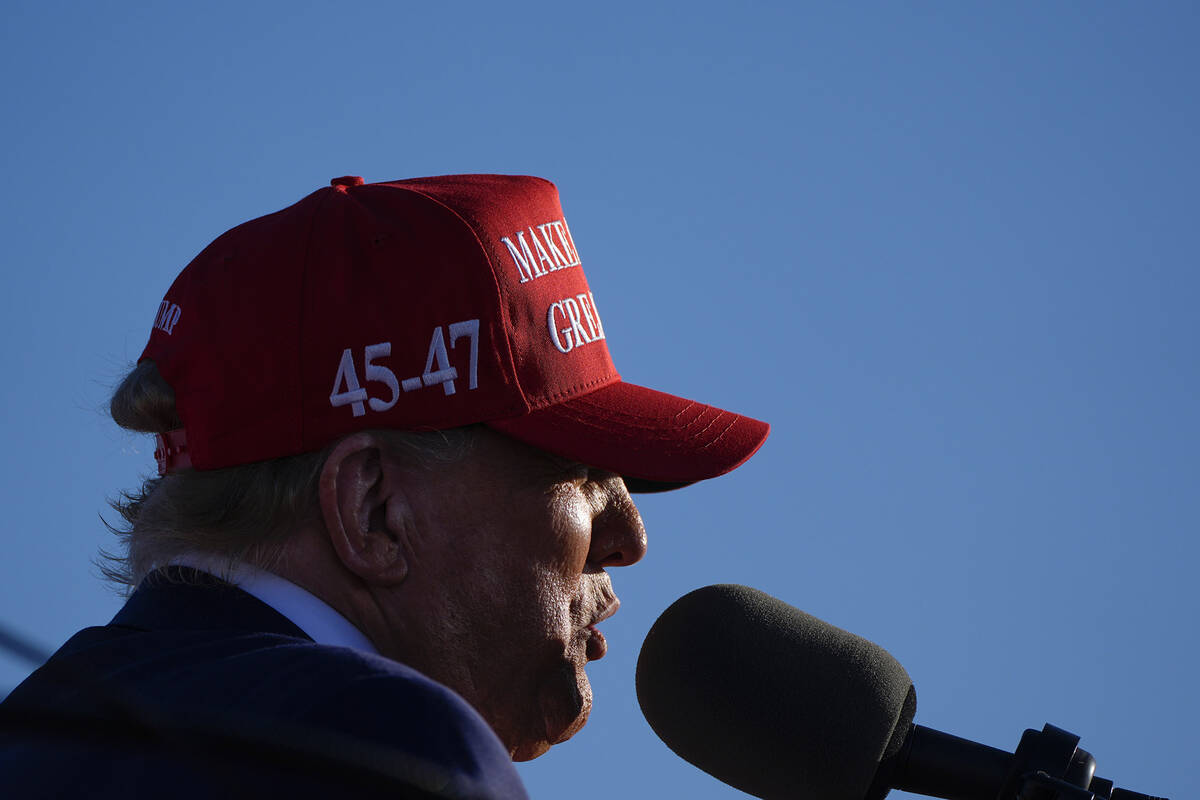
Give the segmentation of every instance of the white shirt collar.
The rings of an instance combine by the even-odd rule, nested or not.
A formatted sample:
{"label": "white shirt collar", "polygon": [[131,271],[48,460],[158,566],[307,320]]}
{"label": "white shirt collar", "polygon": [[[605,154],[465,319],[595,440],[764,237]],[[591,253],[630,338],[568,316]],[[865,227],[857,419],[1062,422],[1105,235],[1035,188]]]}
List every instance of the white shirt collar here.
{"label": "white shirt collar", "polygon": [[189,567],[211,574],[234,585],[263,602],[288,619],[319,644],[345,647],[377,654],[377,650],[369,639],[347,619],[322,600],[299,586],[275,574],[242,562],[234,562],[208,554],[193,552],[172,559],[169,564]]}

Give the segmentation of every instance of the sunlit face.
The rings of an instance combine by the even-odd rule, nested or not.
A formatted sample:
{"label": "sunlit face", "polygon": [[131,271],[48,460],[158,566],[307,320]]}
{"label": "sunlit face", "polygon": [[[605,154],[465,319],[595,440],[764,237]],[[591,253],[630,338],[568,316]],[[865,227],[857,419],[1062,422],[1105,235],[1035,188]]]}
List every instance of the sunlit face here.
{"label": "sunlit face", "polygon": [[560,459],[486,429],[464,460],[425,473],[418,492],[409,492],[415,525],[406,602],[419,602],[423,613],[423,634],[404,660],[460,693],[486,718],[517,761],[533,758],[574,734],[586,721],[592,702],[591,687],[584,670],[587,661],[603,657],[607,645],[593,625],[615,612],[618,604],[606,567],[633,564],[645,554],[646,540],[642,521],[620,477]]}

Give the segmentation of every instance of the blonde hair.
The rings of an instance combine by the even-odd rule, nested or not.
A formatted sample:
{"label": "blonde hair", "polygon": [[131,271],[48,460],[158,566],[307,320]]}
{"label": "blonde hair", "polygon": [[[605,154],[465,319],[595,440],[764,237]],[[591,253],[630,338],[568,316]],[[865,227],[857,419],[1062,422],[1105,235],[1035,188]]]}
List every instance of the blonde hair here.
{"label": "blonde hair", "polygon": [[[268,570],[280,558],[288,533],[296,525],[318,516],[317,484],[332,443],[323,450],[209,471],[188,469],[145,479],[139,489],[122,492],[109,503],[122,519],[117,525],[105,523],[119,539],[117,552],[102,550],[96,563],[104,576],[127,594],[153,570],[187,553],[201,552],[233,562],[245,561]],[[129,372],[110,398],[110,415],[119,426],[129,431],[156,434],[183,427],[175,406],[175,395],[152,360],[144,360]],[[460,459],[474,438],[472,427],[442,431],[423,432],[377,431],[392,450],[421,465]]]}

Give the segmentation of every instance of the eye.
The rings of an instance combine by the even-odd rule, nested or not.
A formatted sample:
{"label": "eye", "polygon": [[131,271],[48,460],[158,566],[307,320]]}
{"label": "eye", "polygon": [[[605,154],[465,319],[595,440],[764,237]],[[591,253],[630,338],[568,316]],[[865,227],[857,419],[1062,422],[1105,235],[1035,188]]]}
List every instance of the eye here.
{"label": "eye", "polygon": [[556,459],[554,473],[554,480],[569,483],[579,486],[583,484],[589,480],[589,468],[585,465],[565,459]]}
{"label": "eye", "polygon": [[579,465],[570,465],[566,469],[558,470],[550,477],[549,486],[549,493],[561,497],[581,494],[590,501],[589,481],[587,468]]}
{"label": "eye", "polygon": [[615,500],[611,480],[616,477],[610,473],[595,470],[591,470],[588,480],[583,484],[582,489],[585,497],[591,506],[594,515],[599,515]]}

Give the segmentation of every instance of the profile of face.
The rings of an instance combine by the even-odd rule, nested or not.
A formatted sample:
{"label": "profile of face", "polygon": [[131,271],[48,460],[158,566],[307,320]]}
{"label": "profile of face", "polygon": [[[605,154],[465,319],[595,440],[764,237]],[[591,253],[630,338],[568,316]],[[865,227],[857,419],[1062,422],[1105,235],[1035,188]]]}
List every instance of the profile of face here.
{"label": "profile of face", "polygon": [[461,694],[491,725],[516,760],[529,760],[571,736],[585,724],[593,695],[584,666],[605,654],[606,644],[596,624],[614,614],[618,604],[607,568],[635,564],[646,552],[646,534],[638,512],[620,476],[561,459],[484,428],[463,459],[406,475],[407,499],[411,515],[406,546],[410,567],[397,596],[413,634],[407,637],[401,659]]}

